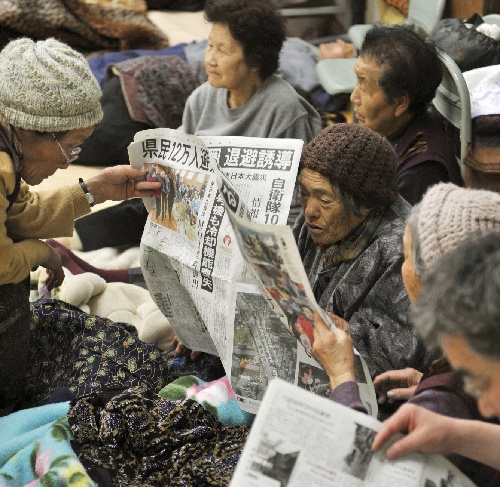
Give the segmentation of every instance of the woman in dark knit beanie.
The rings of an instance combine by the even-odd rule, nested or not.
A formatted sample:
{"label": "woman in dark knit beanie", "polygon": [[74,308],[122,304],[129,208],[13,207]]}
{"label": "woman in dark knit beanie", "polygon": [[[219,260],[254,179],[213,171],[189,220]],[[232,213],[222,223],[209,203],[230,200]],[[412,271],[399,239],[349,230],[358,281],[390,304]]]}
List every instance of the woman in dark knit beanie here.
{"label": "woman in dark knit beanie", "polygon": [[355,347],[366,361],[372,377],[390,369],[412,367],[421,370],[429,364],[433,357],[427,351],[408,318],[409,301],[401,276],[401,266],[403,261],[402,238],[406,219],[412,207],[398,193],[396,178],[397,157],[392,147],[385,138],[368,128],[353,124],[337,124],[324,129],[304,148],[299,167],[299,195],[303,211],[293,228],[302,259],[319,306],[348,322]]}

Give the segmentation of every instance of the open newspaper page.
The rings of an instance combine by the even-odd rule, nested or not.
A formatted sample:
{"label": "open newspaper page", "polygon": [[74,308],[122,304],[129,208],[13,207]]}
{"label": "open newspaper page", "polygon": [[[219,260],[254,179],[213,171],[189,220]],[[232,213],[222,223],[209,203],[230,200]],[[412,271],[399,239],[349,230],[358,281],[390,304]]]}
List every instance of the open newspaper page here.
{"label": "open newspaper page", "polygon": [[[197,137],[170,129],[154,129],[137,133],[129,149],[131,166],[148,169],[147,179],[161,181],[164,187],[153,197],[143,199],[150,214],[143,233],[141,263],[147,286],[156,303],[171,323],[178,338],[189,348],[219,355],[244,410],[256,412],[265,389],[270,372],[266,361],[261,361],[259,354],[246,341],[247,331],[240,332],[248,319],[247,310],[255,306],[256,323],[273,322],[272,312],[260,292],[252,272],[248,271],[239,249],[232,226],[226,214],[224,200],[218,189],[215,173],[226,180],[226,186],[232,188],[252,221],[274,225],[286,223],[294,188],[303,141],[294,139],[266,139],[243,137]],[[276,356],[275,368],[283,368],[282,357]],[[295,354],[292,348],[290,363],[295,363]],[[295,375],[291,365],[286,374]]]}
{"label": "open newspaper page", "polygon": [[[279,377],[321,395],[326,396],[330,393],[328,376],[318,361],[314,357],[312,349],[314,340],[314,311],[319,312],[331,327],[335,326],[324,311],[317,304],[301,259],[291,228],[283,225],[272,226],[253,222],[239,215],[245,215],[245,211],[237,204],[239,195],[233,194],[231,188],[225,186],[225,181],[221,179],[217,182],[226,202],[226,209],[235,232],[242,256],[254,275],[259,285],[262,296],[261,301],[266,300],[274,315],[273,321],[263,319],[262,329],[252,332],[253,341],[260,355],[267,358],[268,367],[272,372],[266,378]],[[370,414],[376,417],[378,413],[378,406],[372,381],[365,361],[355,349],[356,375],[361,398]],[[247,323],[242,323],[244,331],[261,326],[253,319],[259,313],[248,305]],[[234,354],[243,354],[248,347],[249,340],[246,336],[238,342],[245,345],[244,349],[235,348]],[[294,377],[282,375],[285,370],[293,371]],[[289,350],[297,350],[295,364]],[[235,321],[235,337],[239,331],[238,320]],[[295,338],[296,344],[290,343],[290,337]],[[249,300],[246,295],[239,298]],[[277,365],[273,370],[272,363]],[[268,339],[277,336],[272,340]]]}
{"label": "open newspaper page", "polygon": [[335,487],[357,486],[376,487],[398,486],[413,487],[474,487],[474,483],[441,455],[427,455],[415,453],[395,461],[388,461],[381,452],[373,453],[370,448],[374,437],[381,424],[374,418],[276,379],[269,385],[237,466],[230,485],[236,487]]}

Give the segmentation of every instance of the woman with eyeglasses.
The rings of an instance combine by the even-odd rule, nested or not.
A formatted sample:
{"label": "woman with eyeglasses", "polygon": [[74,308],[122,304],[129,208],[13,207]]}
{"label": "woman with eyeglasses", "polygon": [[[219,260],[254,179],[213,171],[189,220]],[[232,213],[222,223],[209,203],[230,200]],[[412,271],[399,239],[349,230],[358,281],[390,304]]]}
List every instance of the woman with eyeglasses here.
{"label": "woman with eyeglasses", "polygon": [[[453,367],[464,378],[464,387],[476,397],[479,410],[486,418],[500,419],[500,300],[500,233],[472,237],[452,251],[440,257],[424,276],[420,294],[414,305],[415,324],[428,344],[440,345]],[[396,439],[386,450],[385,455],[392,460],[415,451],[465,457],[500,470],[500,456],[497,451],[500,440],[500,425],[487,422],[435,413],[411,404],[405,404],[383,424],[372,445],[374,451],[380,450],[391,436],[398,432],[408,433],[402,438]],[[500,486],[500,474],[497,469],[496,474],[475,482],[479,486]]]}
{"label": "woman with eyeglasses", "polygon": [[[500,231],[500,195],[491,191],[461,188],[450,183],[441,183],[430,188],[420,203],[414,206],[407,221],[403,239],[404,261],[401,270],[404,284],[412,302],[417,301],[421,291],[422,278],[440,256],[451,252],[467,238]],[[489,412],[478,407],[476,401],[477,393],[467,379],[462,385],[463,375],[452,370],[447,358],[441,357],[424,374],[411,368],[386,371],[373,380],[381,403],[401,399],[409,399],[409,403],[453,418],[482,419],[480,412],[484,414]],[[360,399],[356,381],[352,340],[348,333],[344,332],[339,317],[332,317],[338,329],[330,330],[317,314],[315,318],[315,331],[313,353],[328,373],[332,389],[330,399],[358,410],[366,411]],[[463,457],[455,455],[449,458],[479,486],[489,486],[500,485],[500,472]],[[475,321],[470,319],[470,327],[475,328]]]}
{"label": "woman with eyeglasses", "polygon": [[35,42],[27,37],[11,41],[0,53],[0,394],[0,416],[9,413],[14,406],[22,389],[28,359],[30,319],[29,292],[29,275],[31,270],[40,266],[46,268],[48,276],[46,284],[49,290],[62,284],[64,275],[61,258],[58,251],[40,239],[73,235],[74,219],[90,212],[92,205],[109,200],[120,200],[151,195],[160,183],[135,182],[146,173],[127,166],[110,167],[90,179],[77,181],[65,188],[37,193],[30,191],[29,185],[37,185],[60,169],[64,169],[78,157],[79,148],[102,117],[100,102],[101,91],[84,57],[65,44],[53,39]]}

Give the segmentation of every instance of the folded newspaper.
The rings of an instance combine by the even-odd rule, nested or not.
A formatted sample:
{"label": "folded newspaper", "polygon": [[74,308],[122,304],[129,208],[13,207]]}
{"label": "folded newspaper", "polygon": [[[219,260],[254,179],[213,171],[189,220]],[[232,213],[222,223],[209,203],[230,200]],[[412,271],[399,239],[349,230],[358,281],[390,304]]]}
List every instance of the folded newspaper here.
{"label": "folded newspaper", "polygon": [[474,487],[474,483],[452,464],[442,456],[416,453],[395,461],[388,461],[381,452],[373,453],[370,448],[374,437],[381,424],[374,418],[329,400],[300,389],[279,379],[275,379],[270,383],[252,427],[230,485],[234,487],[317,487],[355,486],[378,487],[396,486],[415,487]]}
{"label": "folded newspaper", "polygon": [[[224,136],[218,137],[196,137],[173,129],[153,129],[137,133],[128,151],[132,167],[147,168],[147,179],[162,181],[162,188],[153,197],[143,199],[150,213],[141,241],[141,265],[148,289],[159,308],[169,320],[177,336],[188,348],[219,355],[241,408],[256,414],[270,379],[277,377],[323,396],[329,395],[329,378],[313,354],[313,314],[315,309],[330,321],[316,303],[291,230],[286,224],[294,189],[303,142],[296,139],[272,139]],[[361,397],[368,411],[376,417],[378,409],[374,389],[364,360],[356,352],[357,380]]]}

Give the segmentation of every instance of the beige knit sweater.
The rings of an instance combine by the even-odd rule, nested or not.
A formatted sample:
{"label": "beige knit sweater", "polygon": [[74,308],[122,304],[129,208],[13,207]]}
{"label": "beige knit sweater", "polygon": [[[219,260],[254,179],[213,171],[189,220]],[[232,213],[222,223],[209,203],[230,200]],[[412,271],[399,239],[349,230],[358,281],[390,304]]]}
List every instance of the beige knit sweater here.
{"label": "beige knit sweater", "polygon": [[90,207],[85,196],[78,183],[67,187],[50,191],[31,192],[28,185],[22,180],[18,196],[11,208],[7,211],[9,204],[7,196],[14,191],[16,179],[12,160],[6,152],[0,152],[0,284],[15,283],[19,282],[28,276],[31,270],[43,263],[49,256],[48,246],[41,239],[73,235],[74,219],[90,212]]}

